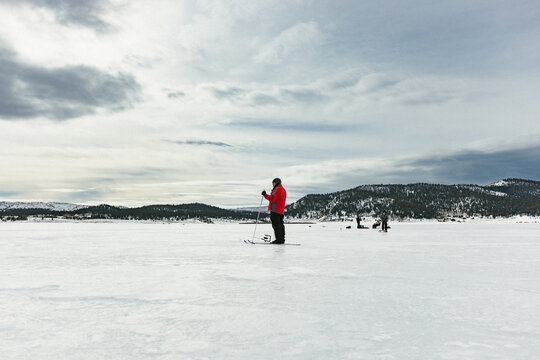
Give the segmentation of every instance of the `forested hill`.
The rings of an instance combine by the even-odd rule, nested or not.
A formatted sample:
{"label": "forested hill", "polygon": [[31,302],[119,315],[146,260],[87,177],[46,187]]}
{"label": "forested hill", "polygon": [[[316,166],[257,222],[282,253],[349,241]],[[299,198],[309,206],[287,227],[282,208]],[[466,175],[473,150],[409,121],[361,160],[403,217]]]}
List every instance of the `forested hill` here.
{"label": "forested hill", "polygon": [[521,214],[528,215],[540,215],[540,181],[520,179],[506,179],[486,186],[472,185],[445,185],[421,183],[402,185],[363,185],[352,189],[326,194],[308,195],[287,206],[287,216],[318,219],[326,217],[341,216],[367,216],[380,214],[385,209],[394,217],[411,218],[437,218],[447,216],[509,216]]}
{"label": "forested hill", "polygon": [[[326,194],[308,195],[287,206],[285,214],[289,217],[319,219],[347,216],[363,216],[378,215],[385,209],[395,218],[438,218],[446,216],[509,216],[522,214],[540,216],[540,181],[517,179],[506,179],[486,186],[472,185],[446,185],[421,183],[404,185],[363,185],[352,189]],[[221,218],[236,220],[256,217],[256,211],[234,211],[198,203],[177,205],[154,205],[132,208],[103,205],[89,207],[80,205],[60,203],[14,203],[0,202],[0,218],[10,217],[22,219],[32,215],[84,219],[108,219],[161,220],[166,219],[173,220]]]}
{"label": "forested hill", "polygon": [[183,220],[193,218],[203,219],[212,218],[219,218],[239,220],[249,218],[254,218],[253,213],[233,211],[221,208],[198,203],[191,204],[171,205],[154,205],[132,208],[103,205],[86,207],[82,206],[78,206],[73,209],[43,208],[22,206],[0,209],[0,216],[16,216],[20,217],[35,216],[60,216],[66,218],[71,217],[81,219],[122,219],[145,220],[161,220],[165,219],[176,220]]}

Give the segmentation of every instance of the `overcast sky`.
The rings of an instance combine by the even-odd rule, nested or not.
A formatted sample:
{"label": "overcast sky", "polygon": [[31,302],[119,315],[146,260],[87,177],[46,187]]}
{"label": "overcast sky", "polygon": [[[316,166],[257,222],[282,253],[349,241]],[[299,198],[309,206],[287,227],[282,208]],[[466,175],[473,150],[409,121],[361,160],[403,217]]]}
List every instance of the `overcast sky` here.
{"label": "overcast sky", "polygon": [[306,194],[330,192],[365,184],[429,182],[487,184],[509,176],[540,180],[540,3],[536,1],[336,1],[296,0],[292,1],[64,0],[0,0],[0,201],[64,201],[85,204],[106,203],[131,206],[144,204],[201,202],[221,206],[258,205],[262,188],[269,191],[273,177],[281,177],[291,202]]}

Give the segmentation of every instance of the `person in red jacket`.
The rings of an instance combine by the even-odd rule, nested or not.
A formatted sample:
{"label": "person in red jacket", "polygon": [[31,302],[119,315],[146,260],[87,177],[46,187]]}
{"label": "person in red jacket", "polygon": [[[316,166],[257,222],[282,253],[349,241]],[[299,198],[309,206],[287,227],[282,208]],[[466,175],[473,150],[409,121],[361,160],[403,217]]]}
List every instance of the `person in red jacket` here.
{"label": "person in red jacket", "polygon": [[281,180],[278,178],[276,178],[272,181],[273,189],[270,195],[267,194],[265,190],[263,190],[262,194],[269,202],[268,210],[271,212],[270,217],[274,231],[275,235],[275,240],[271,242],[274,244],[284,244],[285,240],[284,213],[287,193],[281,184]]}

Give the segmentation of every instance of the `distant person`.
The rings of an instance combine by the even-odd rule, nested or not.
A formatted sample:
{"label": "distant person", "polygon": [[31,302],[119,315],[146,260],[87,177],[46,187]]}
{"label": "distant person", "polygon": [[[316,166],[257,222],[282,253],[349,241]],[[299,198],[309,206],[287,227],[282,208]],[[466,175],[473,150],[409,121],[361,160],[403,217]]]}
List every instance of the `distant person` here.
{"label": "distant person", "polygon": [[356,218],[357,224],[357,228],[360,229],[361,227],[361,219],[359,215],[358,214]]}
{"label": "distant person", "polygon": [[281,185],[281,181],[279,178],[275,178],[272,182],[273,188],[269,196],[264,189],[262,192],[262,194],[269,202],[268,210],[271,212],[270,217],[274,231],[275,235],[275,240],[270,243],[275,244],[284,244],[285,240],[284,214],[286,198],[287,194],[285,188]]}
{"label": "distant person", "polygon": [[381,225],[382,223],[381,229],[382,231],[387,232],[388,228],[388,223],[387,225],[388,220],[388,216],[386,210],[384,210],[381,215]]}

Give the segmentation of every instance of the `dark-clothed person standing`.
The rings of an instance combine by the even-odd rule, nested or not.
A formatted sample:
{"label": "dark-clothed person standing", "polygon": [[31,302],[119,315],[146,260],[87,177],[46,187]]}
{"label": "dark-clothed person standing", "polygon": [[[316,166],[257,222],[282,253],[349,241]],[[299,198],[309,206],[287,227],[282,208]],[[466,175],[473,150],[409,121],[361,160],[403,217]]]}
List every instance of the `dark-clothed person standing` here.
{"label": "dark-clothed person standing", "polygon": [[263,190],[262,194],[269,202],[268,210],[271,212],[270,217],[274,231],[275,235],[275,240],[271,243],[278,244],[283,244],[285,240],[284,214],[286,198],[287,194],[279,178],[275,178],[272,182],[273,188],[270,195],[269,195]]}
{"label": "dark-clothed person standing", "polygon": [[387,232],[388,226],[387,221],[388,223],[388,216],[386,210],[384,210],[381,215],[382,228],[381,226],[382,231]]}

